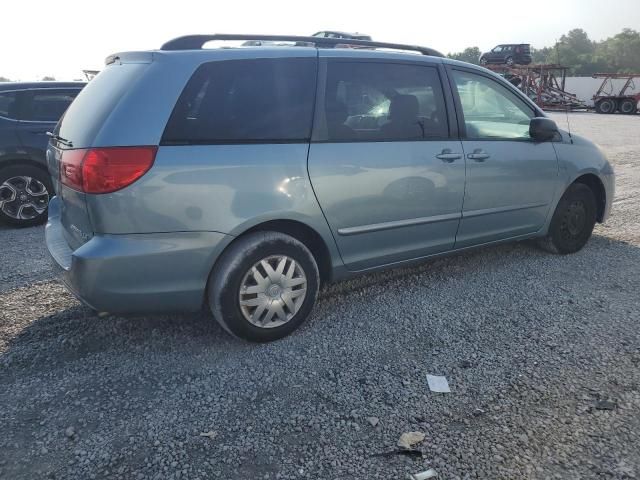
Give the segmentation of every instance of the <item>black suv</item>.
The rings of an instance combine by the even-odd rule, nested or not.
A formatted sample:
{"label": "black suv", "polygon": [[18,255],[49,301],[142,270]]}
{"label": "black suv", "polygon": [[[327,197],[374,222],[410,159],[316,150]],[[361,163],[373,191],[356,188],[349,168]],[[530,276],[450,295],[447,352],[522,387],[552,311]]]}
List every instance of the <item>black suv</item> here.
{"label": "black suv", "polygon": [[54,127],[69,105],[86,84],[82,82],[39,82],[35,83],[0,83],[0,222],[16,226],[30,226],[42,223],[47,219],[47,209],[49,198],[54,190],[47,170],[45,154],[48,142],[47,131],[53,131]]}
{"label": "black suv", "polygon": [[505,64],[509,66],[518,64],[523,65],[529,65],[532,61],[531,50],[529,44],[503,44],[495,47],[489,52],[482,53],[479,59],[480,65],[495,64]]}

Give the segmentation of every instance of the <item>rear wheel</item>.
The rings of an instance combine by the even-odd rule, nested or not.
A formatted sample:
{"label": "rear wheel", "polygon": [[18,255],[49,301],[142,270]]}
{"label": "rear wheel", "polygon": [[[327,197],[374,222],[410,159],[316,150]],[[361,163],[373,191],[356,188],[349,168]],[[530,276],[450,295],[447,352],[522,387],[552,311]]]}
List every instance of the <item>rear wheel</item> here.
{"label": "rear wheel", "polygon": [[256,342],[266,342],[279,339],[291,333],[307,319],[315,303],[319,286],[319,271],[314,257],[304,244],[292,237],[278,232],[255,232],[240,238],[225,251],[211,274],[208,291],[208,300],[213,315],[225,330],[237,337]]}
{"label": "rear wheel", "polygon": [[510,67],[514,65],[514,61],[513,57],[509,56],[510,57],[507,57],[505,61],[506,65],[510,66]]}
{"label": "rear wheel", "polygon": [[605,99],[600,100],[595,103],[595,109],[597,113],[606,114],[614,113],[616,109],[616,102],[612,99],[605,98]]}
{"label": "rear wheel", "polygon": [[45,222],[47,218],[47,211],[49,199],[53,191],[53,187],[49,175],[42,169],[29,165],[14,165],[0,169],[0,222],[19,227],[26,227],[40,224]]}
{"label": "rear wheel", "polygon": [[564,254],[574,253],[582,249],[589,239],[595,225],[597,208],[594,193],[589,187],[583,184],[577,183],[569,187],[559,202],[553,215],[549,229],[548,235],[539,241],[541,247],[553,253]]}
{"label": "rear wheel", "polygon": [[620,102],[619,107],[619,111],[623,114],[635,114],[637,111],[637,103],[635,100],[631,99],[625,99]]}

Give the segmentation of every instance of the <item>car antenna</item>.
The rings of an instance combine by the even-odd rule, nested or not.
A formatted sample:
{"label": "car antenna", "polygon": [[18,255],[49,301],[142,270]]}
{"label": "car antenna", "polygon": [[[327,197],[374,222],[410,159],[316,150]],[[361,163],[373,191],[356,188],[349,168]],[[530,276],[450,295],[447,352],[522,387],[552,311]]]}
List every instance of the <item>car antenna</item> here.
{"label": "car antenna", "polygon": [[570,139],[571,144],[573,144],[573,140],[571,132],[569,117],[568,112],[569,114],[569,106],[567,105],[565,105],[565,111],[567,126],[568,130],[568,134]]}

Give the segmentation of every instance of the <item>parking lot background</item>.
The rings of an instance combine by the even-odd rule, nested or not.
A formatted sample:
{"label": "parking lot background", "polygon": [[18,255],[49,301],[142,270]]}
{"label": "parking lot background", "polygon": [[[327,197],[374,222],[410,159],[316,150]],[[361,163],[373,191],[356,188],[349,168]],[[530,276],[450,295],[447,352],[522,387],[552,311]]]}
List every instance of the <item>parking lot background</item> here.
{"label": "parking lot background", "polygon": [[[342,282],[325,289],[309,322],[292,336],[273,344],[251,345],[231,338],[207,315],[160,315],[136,318],[100,317],[81,305],[51,276],[41,227],[21,230],[0,228],[0,478],[22,479],[41,478],[227,478],[399,479],[432,467],[444,478],[638,478],[640,468],[640,116],[580,114],[568,114],[572,131],[598,142],[615,166],[618,182],[611,220],[598,226],[587,248],[572,256],[557,256],[544,253],[528,242],[498,246]],[[408,431],[424,432],[423,458],[391,454],[401,433]],[[427,374],[446,375],[452,390],[450,394],[431,394],[426,383]],[[567,115],[553,114],[560,127],[566,128]]]}

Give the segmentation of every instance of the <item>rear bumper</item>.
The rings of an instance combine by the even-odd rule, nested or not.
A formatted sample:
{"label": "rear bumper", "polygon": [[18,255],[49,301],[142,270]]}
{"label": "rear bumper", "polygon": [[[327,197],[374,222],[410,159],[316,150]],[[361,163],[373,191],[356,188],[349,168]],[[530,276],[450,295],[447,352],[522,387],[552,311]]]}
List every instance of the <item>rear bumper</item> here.
{"label": "rear bumper", "polygon": [[122,235],[96,235],[73,252],[64,237],[59,211],[59,200],[54,197],[49,205],[49,219],[45,230],[46,244],[61,279],[72,293],[81,301],[95,310],[116,313],[136,313],[182,311],[196,311],[202,307],[209,274],[216,259],[233,237],[217,232],[184,232]]}

